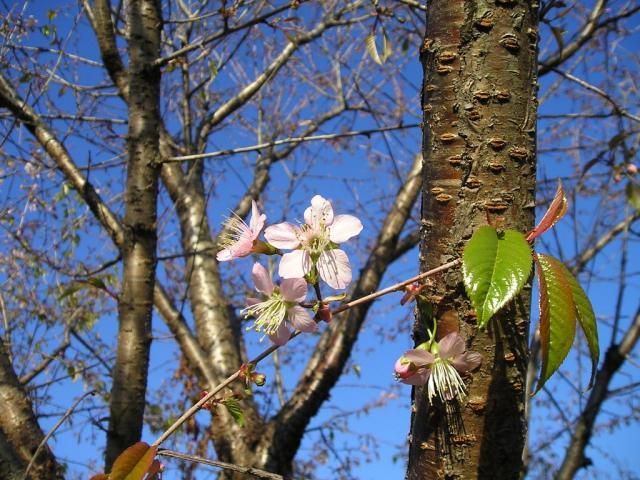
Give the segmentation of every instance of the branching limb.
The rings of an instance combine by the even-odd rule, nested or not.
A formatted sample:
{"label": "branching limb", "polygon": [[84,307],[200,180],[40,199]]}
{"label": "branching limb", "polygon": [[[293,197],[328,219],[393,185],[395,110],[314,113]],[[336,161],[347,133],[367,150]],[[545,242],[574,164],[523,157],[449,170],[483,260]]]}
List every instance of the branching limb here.
{"label": "branching limb", "polygon": [[599,412],[609,393],[608,388],[615,375],[637,343],[640,336],[640,306],[635,314],[635,318],[619,344],[613,345],[608,349],[602,366],[598,372],[594,386],[591,391],[586,405],[578,420],[567,450],[561,467],[555,478],[559,480],[571,480],[579,470],[587,465],[587,459],[585,455],[585,450],[593,432],[594,423]]}
{"label": "branching limb", "polygon": [[219,461],[173,451],[162,449],[158,451],[158,455],[199,463],[232,471],[258,478],[277,480],[283,480],[283,476],[252,467],[244,467],[237,465]]}

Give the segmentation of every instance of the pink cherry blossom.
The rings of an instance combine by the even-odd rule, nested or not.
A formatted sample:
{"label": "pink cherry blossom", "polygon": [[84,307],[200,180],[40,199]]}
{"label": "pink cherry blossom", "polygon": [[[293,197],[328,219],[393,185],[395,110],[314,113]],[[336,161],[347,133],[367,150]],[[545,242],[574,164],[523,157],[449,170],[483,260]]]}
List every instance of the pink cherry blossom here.
{"label": "pink cherry blossom", "polygon": [[428,343],[423,344],[417,348],[408,351],[396,362],[394,370],[396,378],[403,383],[419,386],[427,384],[427,393],[430,401],[437,396],[443,401],[457,398],[463,400],[466,396],[466,389],[460,373],[466,373],[473,370],[479,366],[482,358],[480,354],[476,352],[466,351],[466,345],[463,337],[454,332],[449,334],[429,348]]}
{"label": "pink cherry blossom", "polygon": [[265,236],[270,244],[278,248],[294,250],[283,255],[279,267],[279,275],[284,278],[300,278],[311,272],[313,266],[315,266],[321,279],[333,288],[338,289],[346,289],[352,278],[351,267],[346,253],[337,246],[360,233],[363,227],[359,219],[351,215],[334,215],[331,203],[320,195],[315,195],[311,201],[311,206],[306,209],[304,213],[305,224],[297,226],[285,222],[268,227],[265,231]]}
{"label": "pink cherry blossom", "polygon": [[305,280],[301,278],[284,279],[279,287],[275,285],[266,269],[260,263],[255,263],[252,270],[252,275],[256,290],[264,295],[266,299],[247,298],[247,306],[242,312],[245,317],[255,317],[254,329],[259,332],[264,331],[276,345],[284,345],[290,337],[291,333],[289,326],[293,329],[305,332],[312,332],[318,329],[316,322],[312,319],[307,310],[299,305],[306,297],[308,288]]}
{"label": "pink cherry blossom", "polygon": [[252,213],[248,226],[240,217],[234,216],[229,217],[225,223],[225,228],[229,232],[221,239],[220,244],[224,249],[217,253],[216,257],[218,261],[227,261],[246,256],[253,252],[259,235],[263,228],[266,220],[266,215],[259,212],[256,202],[252,199]]}

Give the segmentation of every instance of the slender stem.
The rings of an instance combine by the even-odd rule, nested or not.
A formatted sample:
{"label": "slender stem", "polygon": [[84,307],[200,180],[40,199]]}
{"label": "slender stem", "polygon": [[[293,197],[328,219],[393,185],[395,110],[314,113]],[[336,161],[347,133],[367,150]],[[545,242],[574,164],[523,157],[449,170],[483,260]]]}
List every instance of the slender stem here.
{"label": "slender stem", "polygon": [[260,478],[276,480],[284,480],[281,475],[276,474],[252,467],[244,467],[216,460],[212,460],[198,456],[186,454],[170,450],[161,449],[157,453],[158,455],[185,460],[212,466],[245,474],[248,474]]}
{"label": "slender stem", "polygon": [[[401,290],[406,286],[438,273],[449,269],[460,264],[461,260],[457,259],[393,285],[340,306],[332,311],[332,315],[338,314],[363,303],[369,302],[384,295]],[[195,404],[182,414],[153,444],[153,446],[158,446],[168,439],[182,424],[198,411],[217,394],[241,376],[242,366],[219,385],[209,392]],[[248,363],[257,364],[264,359],[277,350],[281,346],[273,345],[259,354]],[[301,332],[297,331],[292,333],[289,339],[290,340],[298,336]]]}
{"label": "slender stem", "polygon": [[25,480],[30,477],[28,477],[29,472],[35,462],[38,455],[42,449],[46,444],[51,437],[55,432],[73,412],[78,405],[88,396],[96,394],[95,389],[91,391],[87,392],[81,396],[67,409],[63,415],[42,440],[38,446],[29,463],[23,475],[22,479]]}

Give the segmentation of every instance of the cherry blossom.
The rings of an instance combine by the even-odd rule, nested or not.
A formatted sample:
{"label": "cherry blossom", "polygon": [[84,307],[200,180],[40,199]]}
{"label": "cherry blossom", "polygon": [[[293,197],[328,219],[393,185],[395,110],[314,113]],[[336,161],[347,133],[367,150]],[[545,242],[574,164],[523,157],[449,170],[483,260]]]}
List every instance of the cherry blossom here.
{"label": "cherry blossom", "polygon": [[396,378],[403,383],[419,386],[426,384],[428,397],[430,401],[437,396],[443,401],[455,399],[463,400],[466,396],[466,388],[460,375],[473,370],[479,366],[482,358],[480,354],[476,352],[466,351],[464,338],[454,331],[429,347],[429,341],[416,348],[408,351],[401,357],[397,361],[394,368]]}
{"label": "cherry blossom", "polygon": [[261,264],[255,263],[252,270],[252,275],[256,290],[264,295],[266,299],[247,298],[248,306],[241,311],[245,317],[255,317],[254,329],[259,332],[264,331],[276,345],[284,345],[290,337],[291,333],[289,326],[296,330],[304,332],[312,332],[318,329],[316,322],[312,319],[307,310],[300,305],[307,295],[307,282],[302,278],[284,279],[280,286],[274,285],[270,275]]}
{"label": "cherry blossom", "polygon": [[279,267],[279,275],[283,278],[300,278],[310,273],[314,265],[321,279],[334,289],[345,289],[351,281],[352,277],[351,268],[347,254],[337,246],[359,234],[363,227],[359,219],[351,215],[335,215],[331,203],[320,195],[315,195],[311,201],[311,206],[306,209],[304,213],[305,224],[298,226],[285,222],[268,227],[265,231],[265,236],[270,244],[278,248],[294,250],[283,255]]}
{"label": "cherry blossom", "polygon": [[239,217],[234,215],[228,218],[224,225],[228,232],[221,240],[220,245],[224,248],[216,254],[217,261],[227,261],[246,256],[256,251],[255,248],[258,241],[257,239],[264,226],[266,219],[266,215],[259,212],[256,202],[252,199],[252,214],[248,225]]}

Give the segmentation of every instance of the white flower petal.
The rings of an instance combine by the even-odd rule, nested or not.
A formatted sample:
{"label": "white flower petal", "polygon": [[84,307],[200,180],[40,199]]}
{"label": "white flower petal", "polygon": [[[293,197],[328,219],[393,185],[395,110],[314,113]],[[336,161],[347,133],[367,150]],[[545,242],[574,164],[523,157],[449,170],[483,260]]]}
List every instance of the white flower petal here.
{"label": "white flower petal", "polygon": [[463,337],[456,332],[452,332],[447,335],[438,342],[438,346],[439,348],[438,353],[439,357],[444,359],[448,359],[461,354],[465,352],[466,348],[465,341]]}
{"label": "white flower petal", "polygon": [[318,230],[322,224],[326,226],[333,224],[334,214],[332,206],[330,202],[320,195],[315,195],[311,201],[311,207],[307,208],[304,213],[305,223],[313,227],[314,230]]}
{"label": "white flower petal", "polygon": [[250,230],[251,230],[253,239],[257,238],[265,224],[266,218],[266,214],[260,214],[257,204],[254,199],[252,202],[252,213],[249,226]]}
{"label": "white flower petal", "polygon": [[359,234],[363,228],[362,224],[357,217],[350,215],[337,215],[329,228],[329,232],[330,240],[335,243],[342,243]]}
{"label": "white flower petal", "polygon": [[284,299],[289,302],[303,302],[307,294],[308,289],[306,280],[302,278],[286,278],[281,282],[280,290]]}
{"label": "white flower petal", "polygon": [[266,295],[270,296],[274,288],[272,280],[267,270],[259,263],[255,263],[252,269],[252,277],[257,291]]}
{"label": "white flower petal", "polygon": [[265,231],[265,237],[269,243],[278,248],[291,249],[297,248],[300,243],[298,236],[298,230],[294,225],[284,222],[267,227]]}
{"label": "white flower petal", "polygon": [[335,289],[345,289],[351,281],[352,277],[351,267],[347,256],[345,252],[339,249],[334,249],[328,251],[322,252],[317,263],[317,268],[321,278],[330,286]]}
{"label": "white flower petal", "polygon": [[291,333],[286,326],[284,322],[282,322],[274,334],[268,335],[271,341],[275,344],[280,346],[285,344],[289,340]]}
{"label": "white flower petal", "polygon": [[294,251],[284,254],[279,265],[279,274],[283,279],[290,278],[301,278],[310,271],[311,263],[308,253],[302,250],[294,250]]}
{"label": "white flower petal", "polygon": [[229,248],[225,248],[217,253],[216,255],[216,259],[220,262],[225,261],[229,261],[235,258],[231,249]]}
{"label": "white flower petal", "polygon": [[403,358],[414,364],[419,367],[432,364],[435,360],[435,356],[431,353],[425,350],[421,349],[411,349],[404,353]]}
{"label": "white flower petal", "polygon": [[313,332],[318,330],[318,326],[314,320],[311,317],[306,309],[300,306],[293,306],[287,310],[287,314],[288,320],[292,327],[299,331],[306,332]]}
{"label": "white flower petal", "polygon": [[450,361],[453,365],[459,372],[464,373],[475,370],[482,362],[482,355],[477,352],[468,352],[457,356]]}
{"label": "white flower petal", "polygon": [[430,370],[425,368],[420,368],[412,375],[404,379],[399,380],[403,383],[415,386],[421,386],[426,384],[430,376]]}

